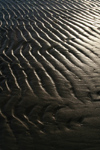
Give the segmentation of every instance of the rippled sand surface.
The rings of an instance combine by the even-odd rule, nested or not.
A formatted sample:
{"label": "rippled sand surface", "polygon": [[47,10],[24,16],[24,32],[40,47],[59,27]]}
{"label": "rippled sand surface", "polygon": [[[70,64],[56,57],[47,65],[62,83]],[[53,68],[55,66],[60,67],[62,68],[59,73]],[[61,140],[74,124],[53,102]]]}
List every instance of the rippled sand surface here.
{"label": "rippled sand surface", "polygon": [[100,150],[100,0],[24,0],[0,0],[0,150]]}

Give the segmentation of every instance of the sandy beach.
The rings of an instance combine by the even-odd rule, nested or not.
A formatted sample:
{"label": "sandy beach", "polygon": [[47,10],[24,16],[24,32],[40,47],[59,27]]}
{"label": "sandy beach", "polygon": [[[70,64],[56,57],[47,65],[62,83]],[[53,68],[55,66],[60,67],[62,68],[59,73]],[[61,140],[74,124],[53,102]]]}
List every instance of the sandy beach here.
{"label": "sandy beach", "polygon": [[0,0],[0,150],[100,150],[100,0],[24,0],[8,0]]}

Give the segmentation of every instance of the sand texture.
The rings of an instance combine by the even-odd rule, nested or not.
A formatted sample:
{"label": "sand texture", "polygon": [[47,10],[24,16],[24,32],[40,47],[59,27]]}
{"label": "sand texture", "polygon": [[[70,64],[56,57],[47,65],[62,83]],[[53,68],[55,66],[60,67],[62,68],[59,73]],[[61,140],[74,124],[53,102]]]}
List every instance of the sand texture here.
{"label": "sand texture", "polygon": [[0,150],[100,150],[100,0],[0,0]]}

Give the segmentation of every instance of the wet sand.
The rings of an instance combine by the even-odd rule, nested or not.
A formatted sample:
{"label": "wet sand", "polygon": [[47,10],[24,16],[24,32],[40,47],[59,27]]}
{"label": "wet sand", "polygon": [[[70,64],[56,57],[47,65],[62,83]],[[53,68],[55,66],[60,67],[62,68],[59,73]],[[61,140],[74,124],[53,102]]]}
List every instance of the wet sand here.
{"label": "wet sand", "polygon": [[100,150],[100,0],[72,0],[60,0],[56,1],[52,0],[25,0],[27,1],[19,0],[0,0],[0,150],[79,150]]}

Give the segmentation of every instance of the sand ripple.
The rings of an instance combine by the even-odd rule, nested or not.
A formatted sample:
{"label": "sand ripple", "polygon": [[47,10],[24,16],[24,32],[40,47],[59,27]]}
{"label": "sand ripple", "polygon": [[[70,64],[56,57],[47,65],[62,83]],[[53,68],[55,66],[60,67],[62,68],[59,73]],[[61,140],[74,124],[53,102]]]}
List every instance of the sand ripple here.
{"label": "sand ripple", "polygon": [[[1,99],[0,102],[1,114],[0,119],[3,120],[1,127],[5,126],[6,131],[5,135],[10,135],[13,142],[8,138],[8,145],[12,143],[17,150],[16,139],[22,149],[20,141],[27,141],[28,144],[26,149],[30,150],[33,149],[33,133],[41,135],[47,133],[60,133],[61,130],[67,132],[77,126],[81,126],[83,120],[91,114],[93,118],[92,122],[94,122],[94,118],[100,114],[100,109],[93,114],[93,110],[99,105],[100,97],[100,68],[99,70],[100,62],[100,1],[92,0],[88,1],[82,0],[62,0],[64,1],[58,0],[57,1],[51,0],[26,0],[25,2],[21,0],[0,0],[0,95]],[[27,135],[27,140],[24,136],[21,138],[18,132],[22,132]],[[91,118],[89,121],[84,121],[88,124],[91,124]],[[100,121],[96,121],[99,125],[100,125]],[[98,133],[97,128],[95,132]],[[76,117],[74,114],[76,111]]]}

